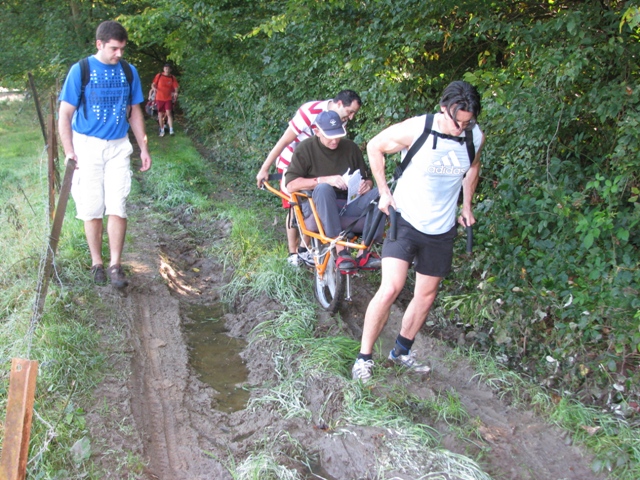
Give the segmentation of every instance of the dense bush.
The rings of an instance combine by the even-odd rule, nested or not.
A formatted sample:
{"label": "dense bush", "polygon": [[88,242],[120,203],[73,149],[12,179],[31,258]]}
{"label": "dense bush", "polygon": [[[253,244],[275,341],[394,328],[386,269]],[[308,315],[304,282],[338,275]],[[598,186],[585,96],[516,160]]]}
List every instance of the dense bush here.
{"label": "dense bush", "polygon": [[[485,155],[485,179],[480,207],[487,212],[478,232],[491,246],[481,268],[489,280],[487,287],[503,300],[504,319],[523,318],[519,321],[500,325],[515,342],[525,337],[534,338],[540,349],[558,359],[589,356],[592,370],[601,364],[625,377],[637,370],[640,335],[638,319],[640,274],[638,267],[640,206],[637,202],[640,134],[637,128],[640,96],[637,83],[639,43],[628,34],[620,34],[620,14],[611,9],[602,9],[595,15],[596,5],[587,3],[546,20],[513,25],[504,35],[510,59],[500,68],[477,70],[466,77],[486,93],[485,114],[491,145],[490,154]],[[630,371],[619,371],[624,364]]]}

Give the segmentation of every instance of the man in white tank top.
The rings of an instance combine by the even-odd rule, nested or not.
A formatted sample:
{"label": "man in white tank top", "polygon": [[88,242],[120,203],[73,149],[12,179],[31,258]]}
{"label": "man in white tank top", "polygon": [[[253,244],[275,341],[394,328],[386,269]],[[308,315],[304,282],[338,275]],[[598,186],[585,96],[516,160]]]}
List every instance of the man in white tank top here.
{"label": "man in white tank top", "polygon": [[[391,205],[399,213],[397,240],[386,239],[382,251],[382,276],[380,288],[370,302],[365,315],[360,353],[352,369],[353,378],[365,382],[371,378],[374,364],[372,357],[373,346],[387,321],[391,306],[404,286],[411,263],[415,260],[416,279],[413,297],[405,312],[395,347],[388,356],[390,360],[412,372],[427,374],[431,368],[419,362],[411,349],[416,336],[426,319],[437,293],[440,282],[450,272],[453,253],[453,241],[456,235],[456,222],[457,201],[461,188],[463,192],[462,212],[457,218],[458,224],[470,226],[476,222],[472,209],[472,199],[479,179],[481,150],[484,143],[484,135],[476,123],[481,107],[478,91],[467,82],[455,81],[446,88],[440,101],[440,112],[435,115],[429,137],[412,159],[401,177],[393,194],[386,183],[385,172],[385,155],[400,152],[403,158],[425,129],[426,115],[414,117],[389,127],[381,132],[368,143],[367,149],[370,165],[380,193],[379,207],[386,215]],[[472,136],[476,156],[470,160],[465,140],[468,135]]]}

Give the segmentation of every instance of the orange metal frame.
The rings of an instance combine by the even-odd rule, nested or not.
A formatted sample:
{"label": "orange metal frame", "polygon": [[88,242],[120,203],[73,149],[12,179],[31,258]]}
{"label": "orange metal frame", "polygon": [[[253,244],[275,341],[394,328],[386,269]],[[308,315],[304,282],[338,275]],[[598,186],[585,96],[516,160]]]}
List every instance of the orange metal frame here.
{"label": "orange metal frame", "polygon": [[[310,237],[318,239],[321,243],[326,244],[332,243],[354,249],[363,250],[369,247],[361,243],[355,243],[337,238],[327,237],[324,232],[323,226],[317,213],[315,205],[312,198],[308,195],[302,192],[295,192],[287,195],[272,186],[267,181],[263,182],[264,187],[272,193],[287,201],[291,204],[301,233]],[[318,232],[314,232],[308,229],[305,223],[301,205],[305,201],[309,201],[314,218],[318,227]],[[327,254],[322,259],[316,258],[315,267],[321,279],[327,268],[330,256]]]}

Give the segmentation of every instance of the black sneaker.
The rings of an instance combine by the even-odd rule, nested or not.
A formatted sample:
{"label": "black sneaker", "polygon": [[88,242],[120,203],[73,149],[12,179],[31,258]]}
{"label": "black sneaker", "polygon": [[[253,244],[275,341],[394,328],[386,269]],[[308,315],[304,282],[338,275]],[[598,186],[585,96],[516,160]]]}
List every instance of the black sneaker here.
{"label": "black sneaker", "polygon": [[336,261],[336,266],[341,274],[355,274],[357,271],[357,265],[355,260],[344,250],[338,254]]}
{"label": "black sneaker", "polygon": [[93,275],[94,283],[99,285],[103,285],[107,283],[107,279],[104,268],[102,264],[98,264],[91,267],[91,271]]}
{"label": "black sneaker", "polygon": [[112,285],[117,288],[120,289],[127,287],[129,282],[126,278],[124,271],[120,265],[113,265],[108,268],[108,271],[111,282]]}
{"label": "black sneaker", "polygon": [[358,268],[362,270],[379,270],[381,267],[381,260],[379,256],[375,253],[371,252],[366,252],[368,253],[364,254],[356,259],[358,264]]}

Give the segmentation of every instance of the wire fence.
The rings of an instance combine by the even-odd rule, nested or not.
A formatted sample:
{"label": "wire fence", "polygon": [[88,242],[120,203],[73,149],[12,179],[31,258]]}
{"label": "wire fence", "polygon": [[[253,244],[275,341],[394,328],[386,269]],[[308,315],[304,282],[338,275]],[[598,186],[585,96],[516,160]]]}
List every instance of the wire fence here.
{"label": "wire fence", "polygon": [[[26,360],[34,369],[29,375],[26,383],[21,367],[13,367],[24,360],[13,359],[7,407],[3,452],[0,464],[0,477],[9,479],[26,477],[27,464],[32,467],[41,461],[50,444],[56,436],[56,427],[44,419],[34,407],[35,389],[35,377],[37,373],[37,362]],[[68,201],[75,164],[72,159],[67,162],[64,179],[60,186],[58,171],[58,148],[55,115],[56,99],[52,95],[47,130],[33,79],[29,74],[30,84],[45,143],[40,162],[42,167],[45,151],[47,155],[47,169],[48,213],[46,217],[45,230],[51,232],[45,242],[38,264],[37,286],[33,302],[29,324],[24,340],[26,359],[31,357],[36,329],[42,317],[51,277],[54,275],[62,286],[56,265],[56,252]],[[32,417],[42,424],[46,433],[37,451],[27,463]],[[32,212],[37,215],[25,192],[20,188]],[[69,393],[69,402],[76,388]],[[57,207],[55,200],[56,192],[58,193]],[[42,168],[40,178],[45,178]],[[10,423],[10,419],[17,420]]]}

